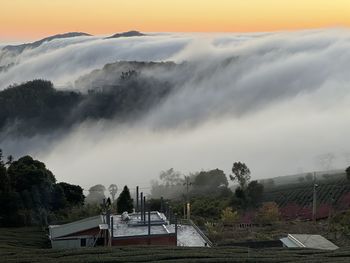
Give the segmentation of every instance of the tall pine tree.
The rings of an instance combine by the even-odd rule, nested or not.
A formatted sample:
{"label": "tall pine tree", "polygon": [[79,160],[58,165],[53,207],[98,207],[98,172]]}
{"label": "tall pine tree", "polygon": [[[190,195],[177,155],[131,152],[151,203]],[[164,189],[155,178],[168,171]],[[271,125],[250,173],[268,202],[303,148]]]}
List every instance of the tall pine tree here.
{"label": "tall pine tree", "polygon": [[127,186],[125,185],[122,191],[117,200],[117,211],[118,213],[122,213],[126,211],[130,213],[133,212],[133,200],[130,195],[130,192]]}

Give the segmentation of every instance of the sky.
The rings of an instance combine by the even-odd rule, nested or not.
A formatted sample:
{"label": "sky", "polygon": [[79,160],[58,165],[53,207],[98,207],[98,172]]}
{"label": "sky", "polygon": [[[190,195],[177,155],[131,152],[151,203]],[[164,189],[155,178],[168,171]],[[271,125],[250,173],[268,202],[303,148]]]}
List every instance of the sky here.
{"label": "sky", "polygon": [[194,0],[178,0],[174,1],[154,0],[136,0],[132,1],[108,0],[1,0],[0,21],[0,40],[5,41],[13,40],[34,39],[58,33],[76,31],[81,31],[93,34],[106,34],[134,29],[146,32],[257,32],[294,30],[327,27],[350,27],[350,0],[344,0],[218,0],[214,1]]}

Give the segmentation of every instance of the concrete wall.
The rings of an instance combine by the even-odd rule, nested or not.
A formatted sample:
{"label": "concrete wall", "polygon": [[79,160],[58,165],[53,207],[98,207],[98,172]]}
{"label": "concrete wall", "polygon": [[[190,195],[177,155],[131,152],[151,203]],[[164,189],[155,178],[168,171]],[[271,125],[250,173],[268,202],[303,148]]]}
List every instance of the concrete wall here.
{"label": "concrete wall", "polygon": [[177,239],[175,234],[169,234],[165,235],[155,235],[147,236],[149,235],[139,236],[122,237],[114,238],[112,240],[112,246],[117,246],[138,245],[152,245],[163,246],[161,245],[168,246],[177,246]]}
{"label": "concrete wall", "polygon": [[81,241],[79,240],[81,239],[76,239],[72,240],[52,240],[51,242],[53,250],[54,249],[67,249],[80,248]]}

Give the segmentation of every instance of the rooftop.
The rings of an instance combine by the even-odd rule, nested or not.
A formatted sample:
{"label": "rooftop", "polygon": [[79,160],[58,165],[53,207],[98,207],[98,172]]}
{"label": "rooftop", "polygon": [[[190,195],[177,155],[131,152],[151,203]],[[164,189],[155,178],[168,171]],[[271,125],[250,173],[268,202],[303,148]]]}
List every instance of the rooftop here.
{"label": "rooftop", "polygon": [[[146,213],[146,220],[144,221],[141,220],[141,213],[133,213],[128,215],[129,220],[123,220],[121,215],[112,215],[111,218],[113,218],[113,237],[129,236],[142,235],[148,235],[148,213]],[[168,223],[164,214],[156,211],[152,211],[150,215],[151,227],[151,234],[162,234],[175,233],[175,229],[171,229],[168,227]]]}
{"label": "rooftop", "polygon": [[72,234],[82,231],[98,227],[100,227],[100,225],[104,224],[103,216],[99,215],[100,216],[96,216],[87,218],[77,221],[75,221],[71,223],[60,225],[53,225],[49,226],[50,237],[52,238],[56,238],[61,237]]}
{"label": "rooftop", "polygon": [[[141,217],[140,213],[129,214],[129,220],[127,221],[122,220],[122,215],[113,215],[113,237],[122,237],[140,235],[148,235],[148,214],[146,214],[146,221],[145,225],[141,220]],[[184,225],[178,224],[177,238],[178,242],[178,246],[204,247],[206,242],[198,232],[192,225]],[[175,225],[168,222],[164,214],[154,211],[151,214],[151,234],[164,234],[175,233]]]}
{"label": "rooftop", "polygon": [[[141,213],[130,213],[132,214],[116,215],[111,215],[111,224],[113,220],[113,225],[112,229],[113,233],[113,238],[123,237],[142,236],[148,235],[148,212],[146,215],[145,221],[141,220]],[[99,215],[99,216],[92,217],[66,224],[62,225],[55,225],[49,226],[50,234],[50,239],[63,238],[66,236],[86,230],[94,228],[107,229],[108,227],[104,221],[104,216]],[[187,225],[178,224],[177,233],[177,242],[178,246],[185,246],[202,247],[207,245],[207,243],[198,231],[191,225]],[[150,225],[151,235],[168,234],[175,234],[175,225],[169,223],[169,222],[164,214],[153,210],[150,214]]]}
{"label": "rooftop", "polygon": [[288,236],[284,238],[280,239],[285,246],[290,248],[297,247],[311,248],[315,249],[330,250],[335,250],[339,248],[339,247],[335,245],[331,242],[322,236],[320,235],[297,234],[288,234]]}

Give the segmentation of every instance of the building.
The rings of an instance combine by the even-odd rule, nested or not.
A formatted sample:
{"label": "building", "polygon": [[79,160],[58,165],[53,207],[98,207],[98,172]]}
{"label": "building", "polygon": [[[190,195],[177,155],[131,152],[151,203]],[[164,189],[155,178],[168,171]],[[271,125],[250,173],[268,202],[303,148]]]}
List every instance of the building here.
{"label": "building", "polygon": [[308,248],[326,250],[335,250],[339,248],[339,247],[320,235],[297,234],[288,234],[288,236],[284,238],[280,239],[283,244],[284,247],[293,248]]}
{"label": "building", "polygon": [[120,215],[112,215],[105,199],[103,202],[102,207],[105,212],[101,216],[92,217],[67,224],[49,226],[49,235],[51,242],[53,248],[61,249],[102,246],[148,245],[181,246],[212,246],[211,242],[205,235],[191,220],[187,220],[178,225],[177,214],[173,214],[171,208],[161,199],[161,203],[160,212],[156,211],[151,211],[146,208],[146,198],[141,191],[139,196],[139,189],[137,186],[136,191],[136,212],[130,213],[125,212]]}
{"label": "building", "polygon": [[111,237],[110,241],[112,246],[135,245],[156,245],[177,246],[177,224],[175,221],[175,227],[168,221],[164,214],[157,211],[147,212],[147,215],[139,213],[135,213],[129,214],[125,212],[121,215],[112,215],[110,219],[111,231],[110,230]]}
{"label": "building", "polygon": [[211,242],[193,222],[189,221],[185,224],[178,224],[176,219],[169,220],[164,214],[157,211],[147,212],[143,212],[118,215],[103,215],[89,218],[62,225],[55,225],[49,226],[49,236],[52,244],[52,248],[63,249],[88,247],[105,246],[149,245],[166,246],[193,246],[198,247],[211,246]]}
{"label": "building", "polygon": [[49,237],[51,242],[52,248],[62,249],[71,248],[89,247],[93,247],[99,244],[103,243],[107,236],[105,232],[108,227],[105,221],[103,216],[99,215],[99,216],[92,217],[70,223],[62,225],[53,225],[49,226]]}

